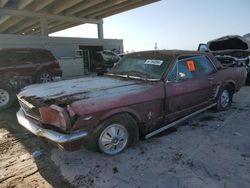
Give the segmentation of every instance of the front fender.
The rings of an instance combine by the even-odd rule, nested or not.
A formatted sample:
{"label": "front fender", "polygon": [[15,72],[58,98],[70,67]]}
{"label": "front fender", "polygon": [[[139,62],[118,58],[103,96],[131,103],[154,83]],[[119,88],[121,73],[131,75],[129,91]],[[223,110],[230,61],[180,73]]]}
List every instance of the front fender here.
{"label": "front fender", "polygon": [[123,113],[127,113],[133,116],[136,120],[137,121],[142,122],[142,119],[138,113],[134,110],[127,107],[121,108],[123,107],[115,109],[99,112],[89,115],[80,116],[73,126],[72,128],[73,132],[75,130],[80,130],[91,131],[95,129],[99,124],[111,117],[115,115]]}
{"label": "front fender", "polygon": [[123,113],[127,113],[133,116],[137,121],[142,122],[142,118],[140,116],[135,110],[129,108],[129,107],[126,107],[122,108],[114,109],[110,111],[109,111],[101,116],[101,117],[97,123],[96,125],[95,123],[95,127],[99,125],[100,123],[113,116],[119,114]]}

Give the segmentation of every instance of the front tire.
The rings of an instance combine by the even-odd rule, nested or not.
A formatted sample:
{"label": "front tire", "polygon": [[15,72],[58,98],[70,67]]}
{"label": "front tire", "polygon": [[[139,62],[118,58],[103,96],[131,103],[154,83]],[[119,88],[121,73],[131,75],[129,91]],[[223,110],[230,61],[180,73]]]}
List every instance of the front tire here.
{"label": "front tire", "polygon": [[115,155],[123,151],[129,146],[130,146],[135,143],[139,140],[139,132],[137,124],[135,120],[128,114],[120,114],[112,117],[100,124],[92,134],[89,139],[87,144],[89,149],[93,150],[97,150],[105,154],[110,155]]}
{"label": "front tire", "polygon": [[233,97],[233,90],[230,86],[226,86],[222,88],[219,94],[217,102],[217,110],[222,111],[228,110],[231,106]]}
{"label": "front tire", "polygon": [[0,110],[3,110],[8,108],[13,105],[13,104],[15,100],[15,93],[11,87],[7,85],[0,85]]}

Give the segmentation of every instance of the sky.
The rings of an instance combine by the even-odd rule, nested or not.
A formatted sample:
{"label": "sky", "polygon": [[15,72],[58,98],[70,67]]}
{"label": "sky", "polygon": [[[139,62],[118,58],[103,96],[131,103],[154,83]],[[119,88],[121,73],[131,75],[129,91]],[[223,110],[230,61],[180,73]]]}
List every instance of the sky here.
{"label": "sky", "polygon": [[[123,39],[124,51],[133,51],[150,50],[154,49],[156,42],[158,49],[179,49],[196,50],[199,43],[205,43],[210,40],[218,38],[227,35],[242,35],[250,33],[250,0],[163,0],[158,2],[151,4],[109,17],[104,19],[104,38]],[[76,27],[55,33],[50,36],[84,37],[93,38],[97,38],[97,26],[93,24],[85,24]]]}

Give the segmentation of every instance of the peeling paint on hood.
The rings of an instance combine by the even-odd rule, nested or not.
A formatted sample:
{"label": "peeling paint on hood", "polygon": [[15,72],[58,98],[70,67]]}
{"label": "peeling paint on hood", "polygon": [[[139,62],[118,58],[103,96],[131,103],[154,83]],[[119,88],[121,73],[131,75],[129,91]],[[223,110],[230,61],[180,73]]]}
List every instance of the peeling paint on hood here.
{"label": "peeling paint on hood", "polygon": [[57,82],[51,83],[30,85],[30,86],[24,88],[18,95],[20,97],[28,98],[41,99],[45,101],[48,100],[61,100],[59,103],[70,102],[77,100],[102,97],[103,98],[107,97],[109,98],[113,96],[121,95],[126,93],[130,93],[142,91],[146,87],[141,83],[144,81],[135,80],[131,80],[114,77],[85,77],[87,78],[82,78],[69,80],[65,80]]}

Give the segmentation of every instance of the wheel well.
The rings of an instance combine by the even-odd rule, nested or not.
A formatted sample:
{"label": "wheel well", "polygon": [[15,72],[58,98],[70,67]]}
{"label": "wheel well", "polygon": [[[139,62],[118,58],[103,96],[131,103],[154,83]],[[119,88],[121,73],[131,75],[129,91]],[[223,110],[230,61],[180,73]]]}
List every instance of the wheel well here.
{"label": "wheel well", "polygon": [[130,112],[118,112],[120,113],[116,113],[103,119],[104,120],[99,121],[97,125],[96,125],[97,127],[103,122],[115,116],[120,115],[124,115],[122,114],[126,115],[126,114],[128,115],[135,120],[138,130],[139,134],[140,137],[143,133],[144,127],[143,127],[141,122],[140,121],[137,116]]}
{"label": "wheel well", "polygon": [[232,90],[234,94],[236,90],[235,84],[233,82],[229,82],[229,84],[228,82],[226,86],[229,86]]}
{"label": "wheel well", "polygon": [[37,76],[41,73],[43,72],[47,72],[51,74],[50,70],[46,68],[42,68],[42,69],[37,70],[35,74],[35,76]]}

